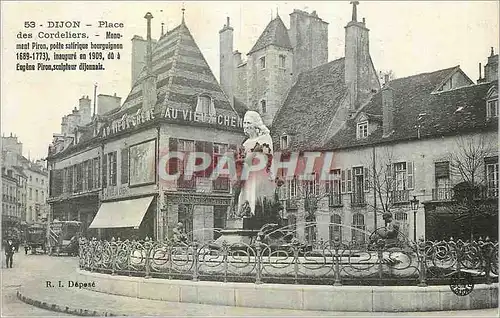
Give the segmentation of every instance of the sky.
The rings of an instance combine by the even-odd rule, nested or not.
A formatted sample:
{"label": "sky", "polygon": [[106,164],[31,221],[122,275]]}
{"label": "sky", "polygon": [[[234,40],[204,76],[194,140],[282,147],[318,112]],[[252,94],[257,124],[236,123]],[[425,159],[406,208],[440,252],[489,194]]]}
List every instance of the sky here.
{"label": "sky", "polygon": [[[152,38],[159,38],[162,21],[169,31],[181,22],[181,10],[184,5],[186,23],[213,72],[219,78],[219,32],[229,15],[234,31],[234,48],[246,55],[268,23],[278,13],[289,28],[289,15],[295,8],[311,12],[315,10],[320,18],[329,23],[328,29],[329,61],[344,56],[344,26],[350,21],[352,8],[348,1],[229,2],[121,1],[41,1],[37,2],[19,1],[1,1],[1,51],[1,132],[6,135],[15,134],[23,144],[23,153],[33,159],[45,157],[53,134],[60,132],[61,117],[71,112],[82,96],[87,95],[92,99],[96,82],[98,94],[116,94],[125,100],[131,88],[131,40],[134,35],[146,36],[146,22],[144,16],[148,11],[152,13]],[[474,82],[478,79],[478,63],[486,64],[492,46],[498,52],[499,44],[498,1],[360,1],[358,8],[358,20],[366,17],[366,24],[370,31],[370,52],[377,71],[391,70],[399,78],[459,65]],[[35,21],[34,34],[46,30],[47,21],[75,20],[96,26],[98,21],[123,22],[124,28],[118,30],[123,36],[120,40],[111,41],[124,44],[120,60],[105,60],[106,71],[53,71],[16,71],[17,57],[16,44],[27,42],[16,38],[19,32],[28,31],[24,27],[24,21]],[[103,34],[103,29],[87,27],[88,35]],[[86,41],[106,43],[103,36]],[[46,40],[33,39],[29,42],[50,43]]]}

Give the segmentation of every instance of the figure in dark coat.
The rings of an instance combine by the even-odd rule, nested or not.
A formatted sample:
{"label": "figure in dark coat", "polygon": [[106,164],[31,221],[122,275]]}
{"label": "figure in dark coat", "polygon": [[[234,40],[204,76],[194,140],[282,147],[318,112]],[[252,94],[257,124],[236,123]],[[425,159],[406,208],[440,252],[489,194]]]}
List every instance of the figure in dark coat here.
{"label": "figure in dark coat", "polygon": [[16,248],[11,239],[8,239],[6,246],[5,244],[5,248],[6,262],[7,268],[12,268],[13,264],[13,255]]}

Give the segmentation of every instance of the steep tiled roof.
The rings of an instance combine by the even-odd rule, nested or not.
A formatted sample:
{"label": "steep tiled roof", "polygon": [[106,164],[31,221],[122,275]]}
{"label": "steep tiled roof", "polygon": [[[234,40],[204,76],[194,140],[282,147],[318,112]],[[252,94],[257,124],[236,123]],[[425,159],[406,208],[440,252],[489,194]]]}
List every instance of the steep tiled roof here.
{"label": "steep tiled roof", "polygon": [[[180,25],[161,37],[153,48],[152,57],[152,64],[153,72],[157,77],[157,102],[155,106],[155,112],[163,115],[168,107],[194,110],[197,102],[197,96],[203,93],[208,94],[213,98],[215,108],[218,114],[234,116],[235,112],[220,86],[186,25],[182,22]],[[110,116],[113,118],[122,117],[124,112],[133,113],[142,107],[143,95],[142,84],[147,74],[145,67],[139,75],[137,80],[118,112]]]}
{"label": "steep tiled roof", "polygon": [[255,52],[264,48],[270,45],[274,45],[280,47],[288,49],[292,48],[287,29],[279,15],[269,23],[263,32],[260,36],[257,41],[248,54]]}
{"label": "steep tiled roof", "polygon": [[297,81],[291,89],[283,105],[278,111],[273,121],[272,128],[273,140],[277,141],[279,134],[284,133],[294,137],[289,139],[291,148],[298,149],[302,148],[320,146],[319,142],[323,139],[342,100],[347,95],[347,88],[344,82],[344,58],[340,58],[307,71],[300,74]]}
{"label": "steep tiled roof", "polygon": [[[417,138],[417,125],[420,124],[420,137],[423,138],[444,136],[472,131],[497,129],[498,119],[486,119],[486,93],[492,85],[498,85],[498,82],[467,86],[437,93],[433,93],[434,89],[446,78],[452,73],[460,70],[457,66],[433,72],[420,74],[391,81],[388,85],[393,89],[394,103],[394,131],[389,137],[382,137],[382,124],[365,139],[356,140],[356,123],[355,119],[348,120],[345,126],[321,148],[330,149],[367,145],[381,142],[411,139]],[[375,115],[382,115],[382,92],[378,92],[361,111]],[[425,114],[420,121],[418,119],[420,114]]]}

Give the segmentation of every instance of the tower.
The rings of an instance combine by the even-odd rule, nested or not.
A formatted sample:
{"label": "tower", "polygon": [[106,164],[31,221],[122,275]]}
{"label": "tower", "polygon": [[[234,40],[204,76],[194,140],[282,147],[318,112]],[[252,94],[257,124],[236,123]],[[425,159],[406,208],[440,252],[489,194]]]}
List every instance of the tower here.
{"label": "tower", "polygon": [[351,111],[357,110],[363,102],[373,90],[380,90],[380,84],[369,53],[369,30],[366,26],[364,17],[361,23],[357,21],[357,6],[360,1],[351,1],[352,7],[352,18],[345,28],[345,82],[348,88],[349,94]]}
{"label": "tower", "polygon": [[235,70],[233,50],[233,33],[234,29],[230,25],[230,19],[231,18],[227,17],[227,22],[219,32],[220,50],[219,49],[220,63],[220,83],[222,88],[224,92],[227,96],[231,103],[233,103],[234,90],[234,76]]}
{"label": "tower", "polygon": [[326,63],[328,62],[328,23],[319,18],[316,11],[309,13],[305,11],[295,9],[290,15],[290,26],[289,35],[294,54],[293,63],[293,80],[295,81],[300,73],[304,71]]}
{"label": "tower", "polygon": [[287,29],[278,14],[267,26],[255,44],[247,55],[248,59],[247,64],[247,106],[252,109],[258,111],[261,115],[265,124],[270,126],[278,109],[281,105],[292,83],[292,65],[294,56]]}

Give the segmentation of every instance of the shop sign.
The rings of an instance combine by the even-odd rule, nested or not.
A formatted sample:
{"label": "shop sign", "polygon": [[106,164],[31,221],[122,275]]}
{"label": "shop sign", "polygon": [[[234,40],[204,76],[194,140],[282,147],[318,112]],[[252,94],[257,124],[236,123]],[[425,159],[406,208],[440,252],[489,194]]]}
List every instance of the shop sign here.
{"label": "shop sign", "polygon": [[132,114],[125,114],[119,119],[112,121],[111,124],[107,124],[102,127],[100,133],[101,137],[106,137],[113,134],[133,128],[142,124],[150,121],[155,118],[154,109],[149,109],[145,110],[139,109],[136,113]]}
{"label": "shop sign", "polygon": [[212,115],[194,111],[190,110],[184,110],[173,108],[167,108],[165,115],[165,118],[184,121],[189,122],[198,122],[207,123],[215,125],[233,127],[243,127],[243,119],[239,117],[235,116],[219,115]]}

